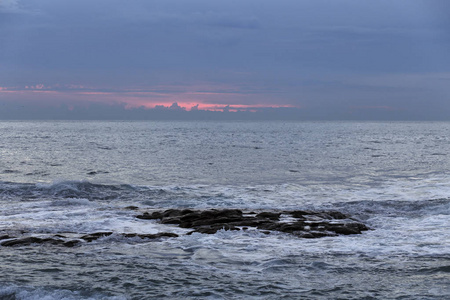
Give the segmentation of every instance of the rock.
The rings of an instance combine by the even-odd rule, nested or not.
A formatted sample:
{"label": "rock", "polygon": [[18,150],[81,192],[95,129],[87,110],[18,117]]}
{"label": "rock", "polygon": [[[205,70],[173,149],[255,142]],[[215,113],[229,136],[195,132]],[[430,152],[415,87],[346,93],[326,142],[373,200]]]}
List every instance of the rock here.
{"label": "rock", "polygon": [[[205,234],[213,234],[220,230],[232,231],[245,230],[255,228],[266,234],[274,232],[283,232],[301,238],[317,238],[341,235],[359,234],[369,229],[365,224],[361,223],[338,211],[305,211],[301,210],[289,211],[282,211],[244,212],[238,209],[211,209],[207,210],[175,209],[169,209],[164,211],[155,211],[151,213],[146,212],[135,217],[144,220],[158,220],[163,224],[172,224],[184,228],[191,228],[190,234],[195,232]],[[65,235],[56,234],[51,237],[35,237],[31,236],[18,238],[12,237],[5,233],[0,234],[0,245],[5,247],[16,246],[23,246],[35,244],[42,244],[59,245],[67,247],[73,247],[85,241],[90,242],[113,234],[113,231],[89,233],[71,240]],[[164,232],[153,234],[121,233],[125,237],[138,237],[142,239],[152,239],[178,237],[176,233]]]}
{"label": "rock", "polygon": [[226,224],[222,224],[218,225],[204,225],[197,227],[196,226],[196,230],[189,232],[188,235],[189,235],[195,232],[207,234],[213,234],[220,230],[224,230],[229,231],[229,230],[234,231],[239,231],[240,229],[232,225]]}
{"label": "rock", "polygon": [[267,218],[267,219],[279,221],[279,220],[281,213],[269,212],[263,212],[256,215],[257,218]]}
{"label": "rock", "polygon": [[136,206],[128,206],[123,209],[130,210],[137,210],[140,208]]}
{"label": "rock", "polygon": [[143,219],[160,219],[162,218],[162,214],[157,212],[154,213],[150,215],[148,212],[145,212],[141,215],[136,216],[136,218]]}
{"label": "rock", "polygon": [[[184,214],[182,213],[187,214],[183,212],[187,211],[186,210],[170,209],[163,212],[163,217],[167,218],[168,217],[177,217],[182,215]],[[190,211],[189,209],[188,211]]]}
{"label": "rock", "polygon": [[286,214],[290,214],[292,217],[297,218],[302,218],[306,215],[310,215],[314,214],[314,213],[310,211],[297,210],[295,211],[286,211],[282,213]]}
{"label": "rock", "polygon": [[164,232],[160,233],[154,234],[142,234],[138,235],[139,237],[144,238],[150,238],[152,239],[164,237],[179,237],[179,235],[174,233]]}
{"label": "rock", "polygon": [[[327,236],[334,236],[338,234],[359,234],[369,228],[363,224],[353,220],[350,222],[349,216],[337,211],[305,211],[301,210],[278,212],[270,211],[255,213],[253,212],[245,213],[238,209],[227,209],[193,210],[187,209],[181,210],[171,209],[161,212],[145,213],[136,217],[142,219],[159,219],[161,224],[170,224],[177,225],[182,228],[190,228],[195,229],[187,234],[196,232],[208,234],[213,234],[220,230],[240,230],[240,227],[247,229],[250,227],[254,227],[265,232],[275,231],[289,233],[302,238],[317,238]],[[288,215],[295,219],[292,221],[280,220],[282,215]],[[336,220],[343,220],[343,223],[336,223]]]}
{"label": "rock", "polygon": [[288,233],[292,233],[296,231],[304,231],[305,229],[305,224],[302,222],[295,222],[293,223],[273,223],[261,225],[256,228],[260,229],[264,229],[267,230],[278,231]]}
{"label": "rock", "polygon": [[82,239],[89,242],[99,239],[99,238],[111,235],[114,232],[96,232],[98,233],[93,233],[79,237]]}
{"label": "rock", "polygon": [[353,234],[359,234],[363,231],[369,230],[368,229],[364,224],[360,223],[352,222],[354,223],[338,224],[334,224],[328,228],[330,229],[328,230],[336,232],[338,234],[348,235]]}
{"label": "rock", "polygon": [[179,210],[174,209],[170,209],[162,212],[158,211],[151,214],[147,212],[145,212],[141,215],[136,216],[137,218],[142,219],[163,219],[165,220],[165,224],[179,224],[181,215],[182,216],[186,216],[193,213],[197,216],[198,213],[196,213],[193,211],[189,209]]}
{"label": "rock", "polygon": [[[108,236],[112,234],[112,232],[97,232],[81,236],[80,239],[66,240],[59,238],[65,238],[64,236],[57,234],[53,236],[56,238],[42,238],[33,236],[20,238],[13,238],[9,237],[4,239],[8,239],[1,242],[0,243],[1,246],[9,247],[12,246],[25,246],[35,244],[42,244],[61,245],[67,247],[73,247],[80,244],[83,240],[89,242],[96,240],[102,237]],[[166,232],[162,232],[155,234],[140,234],[132,233],[122,234],[123,236],[128,237],[139,237],[142,239],[155,239],[165,237],[178,237],[178,235],[174,233]]]}
{"label": "rock", "polygon": [[18,238],[2,242],[1,245],[7,247],[19,245],[21,246],[25,246],[33,244],[47,244],[58,245],[62,245],[70,247],[72,246],[71,244],[67,244],[64,240],[49,238],[30,237],[26,237],[24,238]]}
{"label": "rock", "polygon": [[178,224],[178,226],[181,222],[181,219],[178,217],[165,217],[167,218],[162,218],[161,221],[162,224]]}
{"label": "rock", "polygon": [[123,236],[128,237],[138,237],[142,239],[154,239],[164,237],[178,237],[178,235],[174,233],[162,232],[161,233],[153,234],[143,234],[129,233],[123,234]]}
{"label": "rock", "polygon": [[29,245],[35,243],[41,243],[42,239],[33,237],[27,237],[25,238],[18,238],[2,242],[1,245],[6,247],[18,245]]}
{"label": "rock", "polygon": [[185,209],[181,211],[182,215],[186,215],[195,212],[193,210],[189,209]]}
{"label": "rock", "polygon": [[328,215],[330,215],[332,219],[347,219],[350,217],[338,211],[330,211],[326,213],[328,213]]}
{"label": "rock", "polygon": [[7,234],[2,234],[4,235],[0,235],[0,240],[9,239],[14,237],[11,237]]}
{"label": "rock", "polygon": [[71,241],[67,241],[62,244],[64,246],[69,247],[73,247],[77,245],[82,241],[78,240],[69,240]]}

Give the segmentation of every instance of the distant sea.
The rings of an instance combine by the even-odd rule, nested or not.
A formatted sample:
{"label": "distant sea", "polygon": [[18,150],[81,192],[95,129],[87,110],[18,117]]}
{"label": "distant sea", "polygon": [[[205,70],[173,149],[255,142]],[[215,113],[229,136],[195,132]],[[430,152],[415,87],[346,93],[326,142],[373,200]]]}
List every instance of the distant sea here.
{"label": "distant sea", "polygon": [[[0,246],[0,299],[371,299],[450,299],[450,122],[205,122],[3,121],[0,126],[0,236],[28,237],[71,236],[112,230],[112,235],[71,247],[43,244]],[[237,231],[220,231],[215,234],[184,235],[188,230],[154,221],[137,219],[135,214],[171,208],[238,208],[246,210],[336,210],[350,215],[373,229],[358,235],[303,239],[284,233],[265,234],[257,230]],[[145,239],[125,237],[123,233],[155,233],[164,231],[180,234],[178,238]]]}

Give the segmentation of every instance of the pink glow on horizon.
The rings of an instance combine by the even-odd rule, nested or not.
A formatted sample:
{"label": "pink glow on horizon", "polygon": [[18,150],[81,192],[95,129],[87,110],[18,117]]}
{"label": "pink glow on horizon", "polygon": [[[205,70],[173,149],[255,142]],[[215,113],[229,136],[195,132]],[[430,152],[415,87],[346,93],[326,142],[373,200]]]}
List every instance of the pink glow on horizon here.
{"label": "pink glow on horizon", "polygon": [[[283,104],[272,104],[270,99],[264,99],[262,94],[240,93],[238,88],[220,85],[216,86],[212,85],[182,86],[158,86],[145,89],[102,89],[73,84],[65,85],[61,85],[57,84],[52,86],[41,84],[35,84],[22,87],[0,87],[0,94],[8,93],[7,101],[22,101],[25,103],[30,101],[44,105],[58,105],[65,103],[73,107],[81,105],[85,106],[89,103],[95,102],[116,105],[122,104],[128,109],[143,107],[149,109],[160,107],[163,108],[191,110],[196,109],[200,110],[223,111],[253,110],[261,108],[297,107],[293,105]],[[239,103],[253,102],[256,97],[260,100],[260,103],[252,104],[241,104]],[[46,95],[40,98],[39,94]],[[176,102],[177,106],[171,107]]]}
{"label": "pink glow on horizon", "polygon": [[222,111],[226,109],[230,111],[235,112],[239,110],[245,110],[256,111],[257,108],[292,108],[297,106],[290,105],[286,105],[254,104],[250,105],[240,104],[229,104],[225,103],[221,104],[219,103],[215,104],[196,102],[182,102],[176,101],[174,102],[161,102],[157,103],[151,102],[141,103],[138,105],[128,105],[125,107],[129,108],[144,107],[150,109],[159,107],[163,107],[168,109],[175,103],[181,108],[185,109],[188,111],[195,109],[202,110],[218,111]]}

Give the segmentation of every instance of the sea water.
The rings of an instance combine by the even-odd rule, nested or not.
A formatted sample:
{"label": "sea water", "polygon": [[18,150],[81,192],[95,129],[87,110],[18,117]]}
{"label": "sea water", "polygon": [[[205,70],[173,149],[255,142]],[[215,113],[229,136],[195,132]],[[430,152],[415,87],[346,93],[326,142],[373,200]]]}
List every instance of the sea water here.
{"label": "sea water", "polygon": [[[0,299],[340,299],[449,299],[450,293],[450,123],[442,122],[105,122],[16,122],[0,122],[0,235],[48,237],[56,234],[70,237],[102,231],[112,231],[112,235],[90,242],[84,242],[72,248],[48,244],[7,247],[0,245]],[[214,235],[201,234],[183,235],[190,230],[135,218],[138,213],[169,208],[237,208],[248,210],[332,209],[347,213],[373,229],[360,235],[304,239],[283,233],[264,234],[256,230],[238,231],[220,231]],[[179,234],[178,238],[145,239],[124,237],[122,233],[152,233],[171,232]]]}

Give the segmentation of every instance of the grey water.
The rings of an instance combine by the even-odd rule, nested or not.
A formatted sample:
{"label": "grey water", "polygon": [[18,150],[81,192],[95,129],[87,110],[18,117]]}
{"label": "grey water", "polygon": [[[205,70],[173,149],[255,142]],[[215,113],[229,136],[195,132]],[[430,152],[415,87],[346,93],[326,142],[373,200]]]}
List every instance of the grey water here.
{"label": "grey water", "polygon": [[[0,246],[0,299],[304,299],[448,299],[450,295],[450,122],[203,122],[9,121],[0,123],[0,235],[30,236],[72,235],[112,230],[113,235],[71,248],[52,245],[36,245],[9,247]],[[350,214],[373,229],[361,235],[303,239],[280,233],[264,234],[255,230],[234,232],[220,231],[213,235],[200,234],[184,235],[184,229],[134,217],[140,212],[171,208],[231,208],[251,210],[334,209]],[[122,237],[121,233],[154,233],[163,231],[178,233],[181,237],[152,240]],[[128,210],[129,205],[138,207],[138,211]]]}

